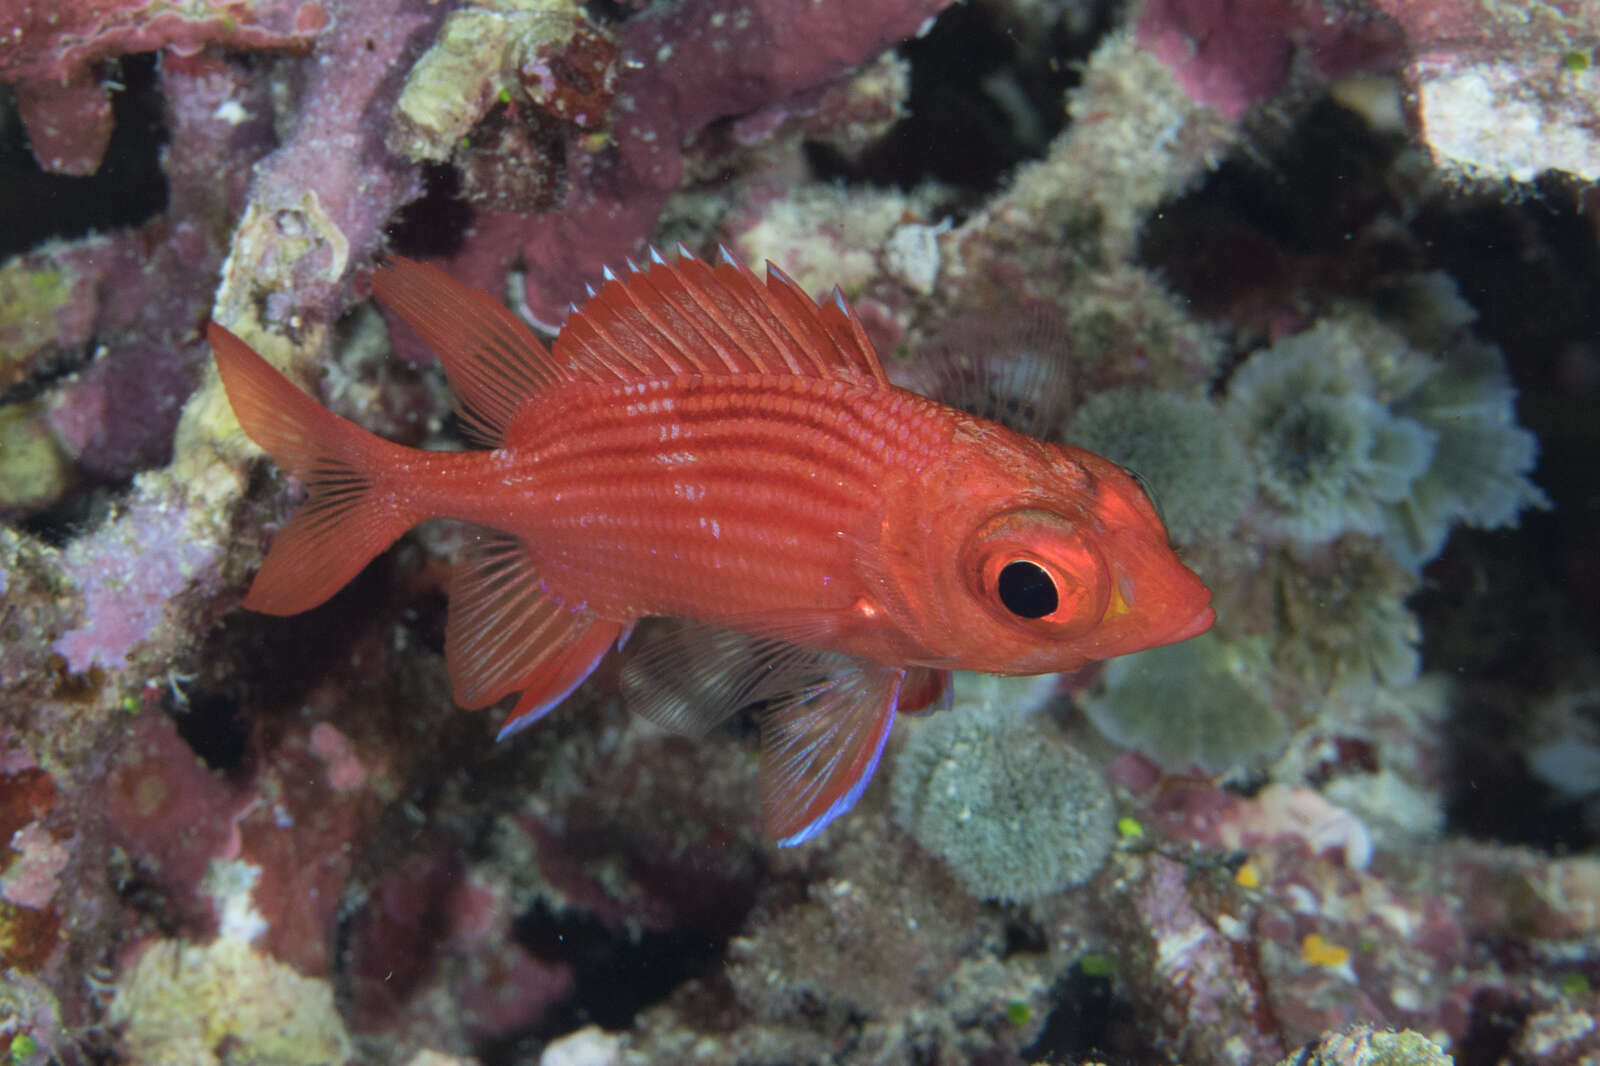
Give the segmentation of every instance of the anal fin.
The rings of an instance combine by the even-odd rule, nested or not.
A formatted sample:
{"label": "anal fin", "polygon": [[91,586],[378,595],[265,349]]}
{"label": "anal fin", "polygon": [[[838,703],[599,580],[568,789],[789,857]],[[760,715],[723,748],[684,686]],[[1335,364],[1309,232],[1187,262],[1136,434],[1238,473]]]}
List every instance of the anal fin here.
{"label": "anal fin", "polygon": [[867,661],[847,660],[848,666],[828,681],[767,712],[762,721],[762,761],[760,771],[763,817],[766,831],[781,846],[793,846],[809,840],[856,803],[874,773],[894,721],[903,679],[903,671]]}
{"label": "anal fin", "polygon": [[766,833],[782,847],[805,843],[856,803],[875,770],[904,694],[913,710],[944,700],[949,690],[948,672],[923,667],[906,671],[815,647],[830,623],[820,615],[787,618],[748,618],[734,621],[755,631],[687,621],[649,636],[623,668],[623,683],[629,709],[665,728],[687,735],[702,735],[742,707],[762,704],[760,789]]}
{"label": "anal fin", "polygon": [[502,740],[530,725],[559,704],[592,673],[606,653],[626,640],[631,626],[594,620],[555,651],[540,660],[534,670],[520,681],[523,692],[497,735]]}
{"label": "anal fin", "polygon": [[515,691],[523,693],[500,733],[501,738],[533,722],[571,693],[595,668],[607,650],[625,638],[629,625],[600,619],[580,607],[565,604],[547,592],[521,538],[488,529],[478,529],[453,573],[446,633],[445,650],[456,702],[466,708],[484,707]]}

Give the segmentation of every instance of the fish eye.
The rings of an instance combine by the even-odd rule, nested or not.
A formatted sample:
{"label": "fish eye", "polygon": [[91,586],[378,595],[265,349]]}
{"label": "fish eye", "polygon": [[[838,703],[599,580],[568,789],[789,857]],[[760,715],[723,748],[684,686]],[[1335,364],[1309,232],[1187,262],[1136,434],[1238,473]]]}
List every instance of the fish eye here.
{"label": "fish eye", "polygon": [[996,590],[1002,605],[1015,616],[1030,619],[1042,618],[1055,612],[1059,605],[1059,596],[1055,583],[1048,572],[1032,561],[1019,559],[1006,564],[998,576]]}

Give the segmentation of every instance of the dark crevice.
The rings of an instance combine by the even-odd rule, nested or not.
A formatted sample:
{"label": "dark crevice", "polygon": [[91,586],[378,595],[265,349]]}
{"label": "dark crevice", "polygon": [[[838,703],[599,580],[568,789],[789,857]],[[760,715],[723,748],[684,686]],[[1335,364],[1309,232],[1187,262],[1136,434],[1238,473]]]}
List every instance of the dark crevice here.
{"label": "dark crevice", "polygon": [[168,189],[160,159],[167,140],[159,72],[154,54],[124,55],[112,79],[123,87],[112,93],[114,129],[103,161],[95,175],[69,176],[46,173],[35,162],[20,122],[0,125],[0,186],[11,193],[0,199],[0,259],[21,252],[51,238],[75,238],[91,231],[137,226],[167,209]]}
{"label": "dark crevice", "polygon": [[423,167],[424,194],[401,208],[386,230],[390,248],[400,254],[420,258],[448,257],[460,251],[471,229],[474,213],[470,205],[461,195],[461,178],[455,168],[445,164],[428,164]]}
{"label": "dark crevice", "polygon": [[1453,708],[1444,736],[1447,773],[1445,803],[1447,831],[1455,834],[1534,847],[1555,855],[1581,853],[1600,843],[1581,799],[1563,795],[1534,776],[1528,764],[1529,687],[1521,682],[1514,684],[1481,683],[1463,688]]}
{"label": "dark crevice", "polygon": [[1001,956],[1008,959],[1018,954],[1033,955],[1042,955],[1049,951],[1049,937],[1045,929],[1028,914],[1022,911],[1008,917],[1004,931],[1006,942]]}
{"label": "dark crevice", "polygon": [[583,4],[585,14],[591,22],[607,26],[617,25],[640,13],[643,5],[625,0],[586,0]]}
{"label": "dark crevice", "polygon": [[1117,1061],[1118,1057],[1108,1055],[1112,1026],[1117,1020],[1125,1020],[1129,1013],[1127,1006],[1115,1000],[1112,979],[1103,975],[1089,975],[1080,965],[1075,965],[1057,980],[1050,993],[1051,1009],[1035,1041],[1021,1051],[1025,1061],[1037,1063],[1072,1064],[1087,1061]]}
{"label": "dark crevice", "polygon": [[911,188],[931,178],[959,190],[965,201],[974,203],[1001,186],[1018,163],[1040,157],[1066,120],[1062,94],[1076,82],[1078,62],[1088,54],[1105,28],[1106,11],[1097,8],[1096,25],[1086,28],[1070,26],[1065,16],[1034,40],[1026,27],[1012,26],[995,10],[978,3],[953,6],[941,14],[928,33],[901,46],[901,54],[912,64],[908,115],[856,161],[823,144],[807,144],[808,155],[818,177]]}
{"label": "dark crevice", "polygon": [[330,676],[339,676],[349,660],[351,645],[379,625],[396,592],[394,549],[381,554],[322,605],[289,617],[275,617],[242,610],[230,613],[213,637],[211,649],[238,665],[231,682],[252,693],[254,706],[270,708],[297,708],[305,704],[307,689]]}
{"label": "dark crevice", "polygon": [[1530,1011],[1528,1007],[1512,999],[1507,992],[1497,989],[1485,989],[1473,997],[1467,1035],[1451,1048],[1453,1059],[1460,1066],[1489,1066],[1508,1061],[1512,1042],[1523,1026]]}
{"label": "dark crevice", "polygon": [[1396,236],[1397,229],[1374,224],[1400,216],[1408,209],[1388,177],[1405,142],[1394,136],[1374,133],[1361,118],[1327,100],[1310,106],[1306,115],[1275,143],[1261,145],[1255,153],[1236,153],[1217,168],[1199,188],[1166,204],[1153,214],[1142,236],[1140,256],[1203,317],[1217,317],[1246,331],[1261,331],[1255,307],[1295,308],[1312,296],[1325,299],[1327,293],[1365,299],[1395,277],[1418,269],[1421,251]]}
{"label": "dark crevice", "polygon": [[637,1013],[663,999],[684,982],[703,975],[724,950],[724,940],[698,932],[676,931],[645,932],[635,939],[585,913],[556,914],[539,904],[517,921],[514,932],[517,942],[536,958],[570,963],[576,974],[576,989],[573,998],[546,1021],[543,1036],[553,1036],[594,1022],[609,1031],[626,1030]]}
{"label": "dark crevice", "polygon": [[58,501],[49,507],[18,518],[14,522],[17,528],[54,547],[61,548],[78,536],[90,530],[109,513],[113,501],[121,495],[127,483],[114,486],[96,486],[85,492],[81,486],[64,494]]}
{"label": "dark crevice", "polygon": [[249,718],[233,699],[220,693],[200,693],[182,697],[188,705],[176,707],[173,717],[179,735],[210,769],[226,773],[242,767],[249,749],[251,726]]}

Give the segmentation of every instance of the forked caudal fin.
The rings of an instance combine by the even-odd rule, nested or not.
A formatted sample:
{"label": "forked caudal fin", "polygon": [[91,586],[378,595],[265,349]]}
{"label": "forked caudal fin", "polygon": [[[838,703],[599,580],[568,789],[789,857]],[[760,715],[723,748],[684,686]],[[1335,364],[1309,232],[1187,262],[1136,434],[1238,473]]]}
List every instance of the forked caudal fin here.
{"label": "forked caudal fin", "polygon": [[327,410],[295,386],[238,337],[214,322],[206,330],[230,404],[245,432],[282,467],[308,484],[310,497],[276,537],[243,606],[272,615],[291,615],[319,605],[360,572],[362,568],[423,516],[411,514],[394,493],[385,474],[404,461],[407,450],[375,436]]}

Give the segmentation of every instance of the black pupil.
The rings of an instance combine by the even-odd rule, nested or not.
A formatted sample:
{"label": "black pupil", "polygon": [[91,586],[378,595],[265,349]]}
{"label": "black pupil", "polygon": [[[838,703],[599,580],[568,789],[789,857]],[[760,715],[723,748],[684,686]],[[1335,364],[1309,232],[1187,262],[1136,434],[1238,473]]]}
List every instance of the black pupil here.
{"label": "black pupil", "polygon": [[1022,559],[1006,564],[999,576],[997,590],[1001,602],[1011,613],[1024,618],[1039,618],[1053,613],[1059,605],[1059,597],[1055,586],[1049,575],[1037,564]]}

